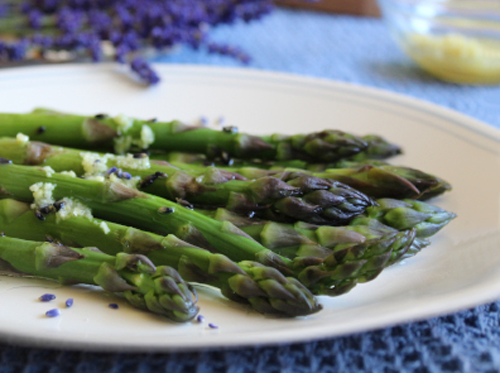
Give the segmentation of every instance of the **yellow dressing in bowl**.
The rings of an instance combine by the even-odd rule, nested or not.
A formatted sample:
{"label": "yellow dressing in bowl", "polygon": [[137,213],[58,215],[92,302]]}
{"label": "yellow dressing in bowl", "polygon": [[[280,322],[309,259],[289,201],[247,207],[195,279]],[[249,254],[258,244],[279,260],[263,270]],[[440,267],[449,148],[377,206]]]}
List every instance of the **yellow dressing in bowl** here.
{"label": "yellow dressing in bowl", "polygon": [[500,39],[475,38],[453,33],[441,35],[412,34],[406,35],[402,41],[402,46],[406,53],[421,67],[438,78],[455,83],[476,84],[500,84]]}

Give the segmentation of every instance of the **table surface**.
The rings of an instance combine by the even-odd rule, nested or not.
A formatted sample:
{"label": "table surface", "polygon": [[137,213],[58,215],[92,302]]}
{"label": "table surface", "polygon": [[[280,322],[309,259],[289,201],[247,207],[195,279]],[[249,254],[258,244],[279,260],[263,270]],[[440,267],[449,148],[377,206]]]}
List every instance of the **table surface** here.
{"label": "table surface", "polygon": [[[218,372],[242,373],[249,372],[500,372],[500,301],[446,316],[359,334],[301,344],[226,350],[163,354],[131,354],[66,351],[13,346],[0,343],[0,373],[83,372],[143,373]],[[500,128],[500,87],[483,87],[461,86],[440,82],[418,69],[399,51],[380,19],[362,18],[279,9],[259,22],[215,29],[211,34],[213,40],[239,46],[252,55],[254,60],[248,67],[331,79],[380,88],[415,97],[451,108]],[[170,55],[158,58],[158,62],[238,66],[237,62],[225,57],[185,48]]]}

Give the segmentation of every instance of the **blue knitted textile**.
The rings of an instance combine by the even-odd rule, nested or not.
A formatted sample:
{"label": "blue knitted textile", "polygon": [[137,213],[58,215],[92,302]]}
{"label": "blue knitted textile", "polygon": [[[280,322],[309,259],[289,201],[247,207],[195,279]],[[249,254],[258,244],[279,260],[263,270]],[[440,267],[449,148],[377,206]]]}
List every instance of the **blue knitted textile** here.
{"label": "blue knitted textile", "polygon": [[[10,346],[0,343],[0,373],[85,372],[141,373],[220,372],[236,373],[253,372],[396,372],[500,372],[500,301],[446,316],[376,331],[314,342],[271,347],[165,354],[127,354],[66,351]],[[500,128],[500,88],[461,86],[439,82],[415,67],[396,47],[381,20],[332,15],[301,11],[279,10],[257,23],[218,28],[212,34],[213,41],[240,46],[253,56],[252,68],[279,71],[332,79],[377,87],[427,100],[459,111]],[[229,58],[186,49],[157,59],[162,62],[241,66]]]}

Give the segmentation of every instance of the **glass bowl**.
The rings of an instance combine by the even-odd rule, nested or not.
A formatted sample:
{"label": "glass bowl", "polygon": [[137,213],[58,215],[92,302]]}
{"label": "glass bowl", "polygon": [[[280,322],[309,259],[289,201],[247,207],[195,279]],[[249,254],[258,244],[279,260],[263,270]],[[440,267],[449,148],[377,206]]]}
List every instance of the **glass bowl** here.
{"label": "glass bowl", "polygon": [[469,84],[500,84],[500,0],[378,0],[383,16],[397,42],[409,57],[425,70],[440,79],[456,83]]}

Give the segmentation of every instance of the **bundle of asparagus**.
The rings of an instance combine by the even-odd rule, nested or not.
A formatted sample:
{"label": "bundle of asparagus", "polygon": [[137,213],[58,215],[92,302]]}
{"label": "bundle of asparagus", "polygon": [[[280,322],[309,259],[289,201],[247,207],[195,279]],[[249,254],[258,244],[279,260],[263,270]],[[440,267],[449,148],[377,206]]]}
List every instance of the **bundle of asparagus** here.
{"label": "bundle of asparagus", "polygon": [[[111,117],[101,114],[89,117],[38,109],[29,114],[0,114],[0,153],[0,232],[0,261],[5,268],[28,274],[67,281],[96,284],[110,291],[121,292],[130,303],[179,322],[192,319],[198,311],[194,288],[186,283],[202,283],[218,288],[226,298],[248,305],[260,313],[292,317],[312,314],[322,309],[314,295],[336,296],[351,290],[356,284],[372,280],[389,265],[414,255],[429,244],[428,239],[454,218],[454,214],[422,201],[452,189],[446,181],[418,170],[390,165],[380,160],[399,153],[401,148],[375,135],[361,137],[339,131],[325,131],[307,135],[259,137],[240,133],[233,127],[219,131],[172,122],[143,121],[123,116]],[[177,151],[192,152],[181,157]]]}

